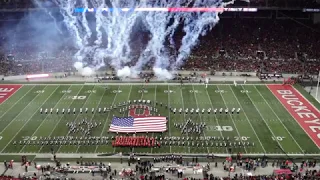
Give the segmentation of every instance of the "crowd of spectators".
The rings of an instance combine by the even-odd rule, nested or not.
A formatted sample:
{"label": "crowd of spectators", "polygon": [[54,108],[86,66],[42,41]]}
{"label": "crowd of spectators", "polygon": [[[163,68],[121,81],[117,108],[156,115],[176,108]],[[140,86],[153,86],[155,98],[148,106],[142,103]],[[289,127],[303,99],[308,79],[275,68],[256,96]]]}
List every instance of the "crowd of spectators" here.
{"label": "crowd of spectators", "polygon": [[[315,160],[302,161],[299,166],[289,160],[276,160],[271,163],[265,157],[259,158],[243,158],[239,155],[234,159],[228,158],[224,161],[221,159],[217,161],[214,157],[208,156],[205,161],[208,161],[206,166],[203,162],[199,162],[197,157],[191,159],[180,156],[169,155],[161,157],[154,158],[152,162],[146,159],[141,159],[133,154],[127,160],[128,166],[123,164],[123,159],[121,158],[117,165],[109,163],[105,164],[101,162],[100,163],[95,161],[85,162],[80,158],[76,165],[71,163],[63,164],[56,160],[56,166],[49,164],[51,163],[41,165],[35,162],[30,162],[25,165],[25,171],[26,173],[33,163],[35,167],[41,166],[41,171],[31,171],[33,175],[20,175],[16,177],[1,175],[0,179],[12,179],[16,180],[29,179],[51,179],[57,177],[53,179],[61,179],[59,173],[64,175],[64,179],[81,165],[82,167],[82,172],[78,172],[75,174],[82,173],[86,179],[91,179],[90,176],[100,176],[107,180],[118,179],[143,180],[171,180],[175,179],[188,180],[260,180],[272,180],[276,179],[281,180],[312,180],[320,178],[320,172],[318,164]],[[283,169],[284,170],[290,170],[285,173],[271,173],[268,175],[257,175],[256,169],[260,169],[263,174],[269,174],[263,171],[268,166],[275,170]],[[218,177],[215,172],[219,169],[223,168],[227,174],[230,168],[234,166],[233,170],[242,169],[242,174],[239,170],[225,177]],[[195,167],[202,167],[203,169],[202,173],[198,174],[193,170],[195,175],[190,174],[190,172],[186,173],[186,168],[192,169],[198,169]],[[93,167],[99,167],[100,170],[96,171]],[[83,167],[90,167],[92,171],[90,171]],[[10,168],[21,168],[16,165]],[[253,175],[248,175],[247,172],[252,172]],[[199,161],[203,161],[203,158],[199,157]]]}
{"label": "crowd of spectators", "polygon": [[[228,71],[257,71],[261,67],[270,72],[297,73],[307,72],[315,74],[319,70],[320,64],[319,58],[320,56],[320,33],[317,32],[318,27],[310,24],[304,24],[302,25],[290,20],[254,19],[222,19],[218,25],[206,36],[200,39],[200,43],[194,50],[190,59],[186,63],[184,68],[210,69],[219,71],[223,70]],[[306,54],[305,67],[297,57],[299,51]],[[263,53],[262,58],[257,55],[258,51]]]}

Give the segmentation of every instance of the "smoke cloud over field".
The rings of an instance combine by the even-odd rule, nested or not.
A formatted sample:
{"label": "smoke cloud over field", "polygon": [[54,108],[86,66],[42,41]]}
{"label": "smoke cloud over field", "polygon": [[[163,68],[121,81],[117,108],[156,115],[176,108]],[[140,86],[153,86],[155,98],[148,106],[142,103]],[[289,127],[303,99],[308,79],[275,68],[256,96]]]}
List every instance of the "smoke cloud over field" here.
{"label": "smoke cloud over field", "polygon": [[[172,79],[172,73],[183,65],[190,54],[193,48],[197,45],[199,36],[203,36],[215,26],[219,22],[218,12],[180,12],[154,11],[145,10],[137,11],[138,8],[200,7],[223,7],[233,2],[224,3],[223,0],[163,0],[143,1],[121,0],[52,0],[51,2],[34,0],[34,3],[40,8],[42,8],[41,13],[47,16],[39,16],[35,13],[25,18],[26,21],[39,31],[34,38],[40,49],[49,50],[53,52],[62,46],[71,45],[74,49],[73,57],[75,62],[74,66],[82,75],[86,76],[93,75],[95,71],[103,67],[111,67],[117,71],[117,75],[122,78],[138,76],[139,72],[147,67],[152,70],[159,79]],[[178,46],[176,44],[175,34],[183,34]],[[84,8],[84,12],[75,12],[75,7],[80,7]],[[58,7],[57,11],[49,7]],[[91,12],[91,8],[95,8],[95,12]],[[41,21],[41,17],[45,19]]]}

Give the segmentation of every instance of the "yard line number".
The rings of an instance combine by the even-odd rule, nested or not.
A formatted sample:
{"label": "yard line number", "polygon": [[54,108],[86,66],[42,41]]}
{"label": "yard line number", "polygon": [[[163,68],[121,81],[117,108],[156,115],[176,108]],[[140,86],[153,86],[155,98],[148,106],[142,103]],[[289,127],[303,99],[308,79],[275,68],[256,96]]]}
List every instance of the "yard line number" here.
{"label": "yard line number", "polygon": [[71,93],[73,91],[69,90],[62,90],[61,93]]}
{"label": "yard line number", "polygon": [[199,93],[201,91],[195,90],[191,90],[188,92],[193,93]]}
{"label": "yard line number", "polygon": [[39,90],[35,91],[35,93],[40,94],[40,93],[44,93],[46,91],[42,90]]}
{"label": "yard line number", "polygon": [[119,90],[114,90],[111,92],[116,93],[121,93],[123,91]]}
{"label": "yard line number", "polygon": [[2,140],[2,138],[4,137],[0,136],[0,140]]}
{"label": "yard line number", "polygon": [[233,131],[233,128],[230,126],[207,126],[208,131],[209,130],[218,131],[230,131],[228,132]]}
{"label": "yard line number", "polygon": [[86,99],[87,96],[69,96],[65,98],[67,99],[78,100],[82,100]]}
{"label": "yard line number", "polygon": [[174,93],[176,91],[168,90],[164,90],[164,93]]}
{"label": "yard line number", "polygon": [[216,93],[225,93],[227,91],[221,90],[215,90]]}
{"label": "yard line number", "polygon": [[96,90],[89,90],[84,93],[96,93]]}
{"label": "yard line number", "polygon": [[23,140],[26,141],[32,140],[31,141],[37,140],[37,136],[23,136]]}
{"label": "yard line number", "polygon": [[148,90],[138,90],[138,93],[148,93]]}
{"label": "yard line number", "polygon": [[281,136],[274,136],[273,135],[272,140],[277,141],[282,141],[286,138],[285,137]]}
{"label": "yard line number", "polygon": [[251,137],[243,136],[238,137],[240,136],[236,136],[234,137],[235,141],[246,141]]}
{"label": "yard line number", "polygon": [[252,91],[244,90],[239,91],[242,93],[250,93]]}

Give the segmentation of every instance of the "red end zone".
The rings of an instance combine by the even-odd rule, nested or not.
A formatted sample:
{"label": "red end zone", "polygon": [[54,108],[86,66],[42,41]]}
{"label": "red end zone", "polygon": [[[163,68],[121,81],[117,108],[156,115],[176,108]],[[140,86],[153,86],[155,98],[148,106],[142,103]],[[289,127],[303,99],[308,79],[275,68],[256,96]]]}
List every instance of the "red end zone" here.
{"label": "red end zone", "polygon": [[303,129],[309,136],[318,147],[320,147],[320,113],[318,109],[317,109],[308,101],[295,89],[290,85],[267,85],[270,90],[286,108],[288,111],[295,119]]}
{"label": "red end zone", "polygon": [[0,104],[1,104],[5,101],[11,96],[20,88],[21,88],[22,85],[0,85]]}

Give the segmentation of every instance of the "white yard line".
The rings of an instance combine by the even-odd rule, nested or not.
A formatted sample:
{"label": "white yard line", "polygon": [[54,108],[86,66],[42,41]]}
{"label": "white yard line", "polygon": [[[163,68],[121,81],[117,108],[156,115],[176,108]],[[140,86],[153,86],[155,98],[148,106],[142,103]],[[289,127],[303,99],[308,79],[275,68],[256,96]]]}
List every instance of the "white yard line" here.
{"label": "white yard line", "polygon": [[[19,117],[20,114],[34,101],[41,93],[39,93],[24,107],[15,117],[15,118],[10,121],[10,122],[0,133],[1,134],[14,122],[17,117]],[[46,86],[42,89],[44,89],[48,86]]]}
{"label": "white yard line", "polygon": [[[155,87],[154,100],[153,102],[150,103],[155,103],[156,101],[156,96],[157,84]],[[151,148],[151,154],[153,152],[153,148]],[[153,135],[154,137],[154,132]],[[169,120],[170,120],[170,119],[169,118]]]}
{"label": "white yard line", "polygon": [[[182,103],[182,110],[183,108],[182,113],[184,117],[184,121],[186,124],[187,121],[185,113],[184,101],[183,97],[182,88],[181,86],[180,91]],[[186,133],[187,139],[189,137],[188,132],[187,130]],[[189,154],[191,151],[190,150],[190,146],[188,146],[188,150]]]}
{"label": "white yard line", "polygon": [[[90,97],[93,93],[90,93],[90,94],[86,99],[82,106],[83,109],[84,107],[86,104],[86,103]],[[73,122],[76,122],[81,113],[78,112],[77,116],[76,114],[76,117]],[[60,148],[61,150],[62,145],[61,144],[56,152],[59,152]],[[69,131],[66,136],[69,136],[70,132],[71,131]],[[93,86],[92,90],[94,90],[96,86]],[[83,88],[82,86],[81,90]],[[82,90],[78,91],[81,92],[81,91]]]}
{"label": "white yard line", "polygon": [[[111,109],[108,114],[105,122],[103,128],[101,132],[100,137],[102,136],[104,131],[106,127],[106,125],[108,121],[110,115],[112,111],[112,109]],[[117,92],[116,95],[115,95],[112,103],[111,106],[113,106],[115,101],[118,94]],[[95,150],[94,152],[95,154],[97,150],[99,146],[99,145],[97,145]],[[120,88],[120,86],[118,86],[118,91]]]}
{"label": "white yard line", "polygon": [[[193,85],[192,88],[193,86],[193,92],[195,99],[197,107],[198,108],[199,108],[197,98],[195,94],[195,90]],[[198,115],[200,119],[201,122],[205,122],[202,120],[201,114],[200,116],[200,112],[199,111]],[[209,155],[210,152],[209,147],[207,147],[207,152]],[[206,140],[206,138],[205,131],[204,129],[203,134]]]}
{"label": "white yard line", "polygon": [[[126,101],[127,103],[130,98],[131,93],[132,89],[132,85],[131,84],[130,88],[127,99],[128,100]],[[114,154],[116,150],[116,147],[112,148],[114,149],[113,152]],[[123,111],[122,117],[126,116],[125,115],[125,114]]]}
{"label": "white yard line", "polygon": [[243,111],[244,114],[254,133],[258,140],[265,154],[266,153],[267,153],[262,143],[257,134],[250,121],[245,111],[237,97],[234,92],[232,88],[230,87],[232,86],[229,86],[231,90],[239,105]]}
{"label": "white yard line", "polygon": [[[59,119],[58,123],[56,124],[50,133],[48,137],[51,137],[54,131],[58,125],[59,125],[61,121],[64,116],[63,114]],[[82,90],[84,86],[83,85],[77,93],[77,97],[81,91]],[[41,151],[44,146],[45,145],[41,145],[41,147],[38,152],[38,153],[41,152]],[[68,108],[70,108],[70,107],[74,101],[74,98],[69,105]]]}
{"label": "white yard line", "polygon": [[[170,128],[171,130],[170,125],[171,120],[170,115],[171,114],[170,107],[170,92],[169,83],[168,85],[168,105],[167,106],[169,114],[168,115],[168,122],[169,120],[168,127],[169,135],[171,138],[171,133]],[[170,152],[171,154],[172,151],[172,146],[171,145],[169,146]]]}
{"label": "white yard line", "polygon": [[[144,99],[143,98],[144,92],[142,90],[142,94],[140,100]],[[133,153],[134,151],[134,146],[132,149]],[[144,83],[144,88],[146,85],[146,83]],[[131,89],[130,91],[129,95],[130,97]]]}
{"label": "white yard line", "polygon": [[[47,114],[44,120],[42,120],[40,124],[31,136],[31,137],[34,136],[37,132],[42,126],[42,125],[46,120],[49,116],[49,114]],[[66,94],[64,94],[55,105],[53,108],[54,110],[55,108],[63,98]],[[25,144],[20,150],[19,153],[23,152],[22,151],[26,146]],[[60,89],[58,88],[62,85],[58,86],[58,87],[55,91],[58,89]],[[68,86],[70,87],[67,89],[68,91],[71,86]]]}
{"label": "white yard line", "polygon": [[[37,108],[37,109],[32,115],[19,130],[11,139],[1,151],[0,153],[4,152],[2,151],[5,150],[8,145],[11,144],[12,140],[17,136],[22,129],[24,129],[24,128],[36,113],[39,113],[39,110],[42,105],[45,104],[45,103],[54,93],[59,86],[57,86],[57,88],[53,91],[52,92],[47,98],[45,101],[44,100],[40,107]],[[40,93],[39,94],[30,102],[34,102],[32,101],[37,98]],[[44,90],[46,88],[45,86]],[[28,106],[27,104],[26,108]],[[20,111],[23,112],[23,111],[24,110]]]}
{"label": "white yard line", "polygon": [[301,151],[303,153],[304,153],[303,149],[301,147],[289,131],[280,119],[273,109],[264,97],[256,87],[257,86],[254,86],[257,91],[262,98],[263,98],[265,102],[269,107],[273,113],[277,118],[282,125],[286,130],[290,136],[297,145]]}
{"label": "white yard line", "polygon": [[[91,116],[90,121],[91,123],[92,121],[95,116],[97,112],[97,108],[98,109],[103,98],[105,93],[105,92],[104,90],[103,94],[102,94],[100,99],[99,102],[95,108],[94,114]],[[76,151],[77,154],[80,147],[80,145],[79,145]],[[94,93],[92,91],[90,95]]]}
{"label": "white yard line", "polygon": [[[236,125],[232,116],[229,112],[228,113],[235,128],[237,133],[240,138],[239,139],[242,145],[243,142],[241,138],[241,136]],[[222,98],[223,101],[226,108],[228,108],[227,105],[226,101],[224,99],[223,95],[220,93],[219,93]],[[244,149],[247,154],[247,150],[245,146],[244,145]],[[219,86],[217,86],[217,87],[220,92]]]}
{"label": "white yard line", "polygon": [[[28,92],[26,92],[23,96],[18,99],[20,100],[18,100],[12,105],[13,106],[7,109],[6,109],[5,113],[4,111],[3,113],[0,117],[0,121],[2,121],[1,118],[10,110],[24,98],[27,94],[37,86],[32,87],[29,91],[28,89]],[[18,91],[18,89],[14,94],[10,95],[12,96]],[[5,99],[7,100],[10,98]],[[3,101],[2,104],[4,103]]]}
{"label": "white yard line", "polygon": [[[267,122],[264,118],[259,110],[249,95],[247,94],[248,97],[252,103],[259,114],[260,116],[263,120],[267,126],[267,127],[272,134],[273,137],[276,137],[276,136],[270,127]],[[282,146],[278,140],[276,139],[278,138],[275,138],[275,140],[278,144],[281,149],[284,150]],[[242,89],[243,89],[245,90],[242,85],[241,84]]]}
{"label": "white yard line", "polygon": [[[205,90],[207,95],[210,102],[210,103],[212,110],[214,109],[213,104],[211,100],[210,96],[207,90],[208,89]],[[218,119],[215,113],[214,115],[215,119],[218,126],[220,126],[219,123]],[[221,137],[223,137],[223,134],[221,130],[220,133]],[[228,153],[228,149],[226,146],[226,153]]]}

